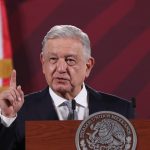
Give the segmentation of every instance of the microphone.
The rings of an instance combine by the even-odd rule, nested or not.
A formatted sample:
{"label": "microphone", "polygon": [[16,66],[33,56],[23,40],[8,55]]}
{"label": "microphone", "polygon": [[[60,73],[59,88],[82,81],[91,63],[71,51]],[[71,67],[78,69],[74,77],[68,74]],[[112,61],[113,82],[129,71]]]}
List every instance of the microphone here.
{"label": "microphone", "polygon": [[73,114],[72,118],[73,116],[72,120],[76,119],[75,118],[75,112],[74,114],[76,107],[76,102],[73,98],[72,102],[72,106]]}

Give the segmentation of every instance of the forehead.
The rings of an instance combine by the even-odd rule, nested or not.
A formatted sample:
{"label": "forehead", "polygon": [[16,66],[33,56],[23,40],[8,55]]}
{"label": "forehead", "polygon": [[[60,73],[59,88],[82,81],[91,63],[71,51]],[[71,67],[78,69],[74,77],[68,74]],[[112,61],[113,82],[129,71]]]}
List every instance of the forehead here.
{"label": "forehead", "polygon": [[44,48],[44,52],[45,51],[49,53],[54,53],[58,54],[65,53],[71,54],[75,54],[79,53],[77,54],[83,53],[83,46],[81,42],[79,40],[75,39],[71,39],[65,38],[66,39],[59,38],[61,39],[49,39],[46,43]]}

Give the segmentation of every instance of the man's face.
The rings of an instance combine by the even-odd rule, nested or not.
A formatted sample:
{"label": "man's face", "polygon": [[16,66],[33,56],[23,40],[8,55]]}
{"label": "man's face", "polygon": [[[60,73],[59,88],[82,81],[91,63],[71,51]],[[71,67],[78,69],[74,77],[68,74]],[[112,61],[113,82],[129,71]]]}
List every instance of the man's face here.
{"label": "man's face", "polygon": [[60,38],[62,39],[52,39],[48,40],[41,55],[41,60],[43,69],[43,73],[44,73],[48,84],[55,92],[61,96],[69,98],[76,96],[80,91],[82,87],[82,85],[86,77],[88,77],[94,63],[94,59],[90,58],[86,59],[83,47],[80,41],[73,39],[64,39]]}

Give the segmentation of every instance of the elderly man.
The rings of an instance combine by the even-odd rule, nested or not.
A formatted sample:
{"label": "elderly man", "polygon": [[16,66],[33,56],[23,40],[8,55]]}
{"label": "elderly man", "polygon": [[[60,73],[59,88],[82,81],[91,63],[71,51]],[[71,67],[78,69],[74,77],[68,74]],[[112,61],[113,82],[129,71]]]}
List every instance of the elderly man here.
{"label": "elderly man", "polygon": [[[0,116],[1,120],[0,127],[0,149],[5,150],[10,149],[10,150],[14,149],[19,150],[25,149],[24,141],[25,135],[24,126],[26,120],[65,120],[70,119],[83,120],[91,114],[100,111],[108,111],[106,110],[114,111],[123,115],[128,118],[133,118],[134,111],[131,103],[118,97],[98,92],[88,86],[84,82],[89,75],[94,65],[94,59],[91,55],[90,41],[89,40],[88,35],[78,28],[74,26],[68,25],[61,25],[59,26],[54,26],[47,34],[44,38],[42,51],[40,57],[42,65],[43,73],[45,76],[48,86],[47,88],[41,91],[24,96],[21,86],[16,86],[16,72],[15,70],[12,72],[9,89],[0,93]],[[70,118],[71,110],[70,112],[69,106],[73,101],[75,106],[74,111],[73,117]]]}

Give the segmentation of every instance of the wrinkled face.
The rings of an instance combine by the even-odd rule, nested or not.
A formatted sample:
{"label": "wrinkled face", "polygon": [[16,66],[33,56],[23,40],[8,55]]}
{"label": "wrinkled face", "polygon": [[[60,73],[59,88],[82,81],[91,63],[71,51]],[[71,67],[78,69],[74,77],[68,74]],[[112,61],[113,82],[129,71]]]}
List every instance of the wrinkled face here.
{"label": "wrinkled face", "polygon": [[80,41],[73,39],[64,39],[60,38],[62,39],[52,39],[48,40],[41,55],[41,59],[43,70],[43,72],[46,78],[48,84],[57,94],[66,98],[67,97],[68,98],[76,96],[80,91],[82,87],[82,85],[86,77],[88,77],[94,63],[94,59],[92,58],[88,58],[88,60],[85,56],[83,47]]}

